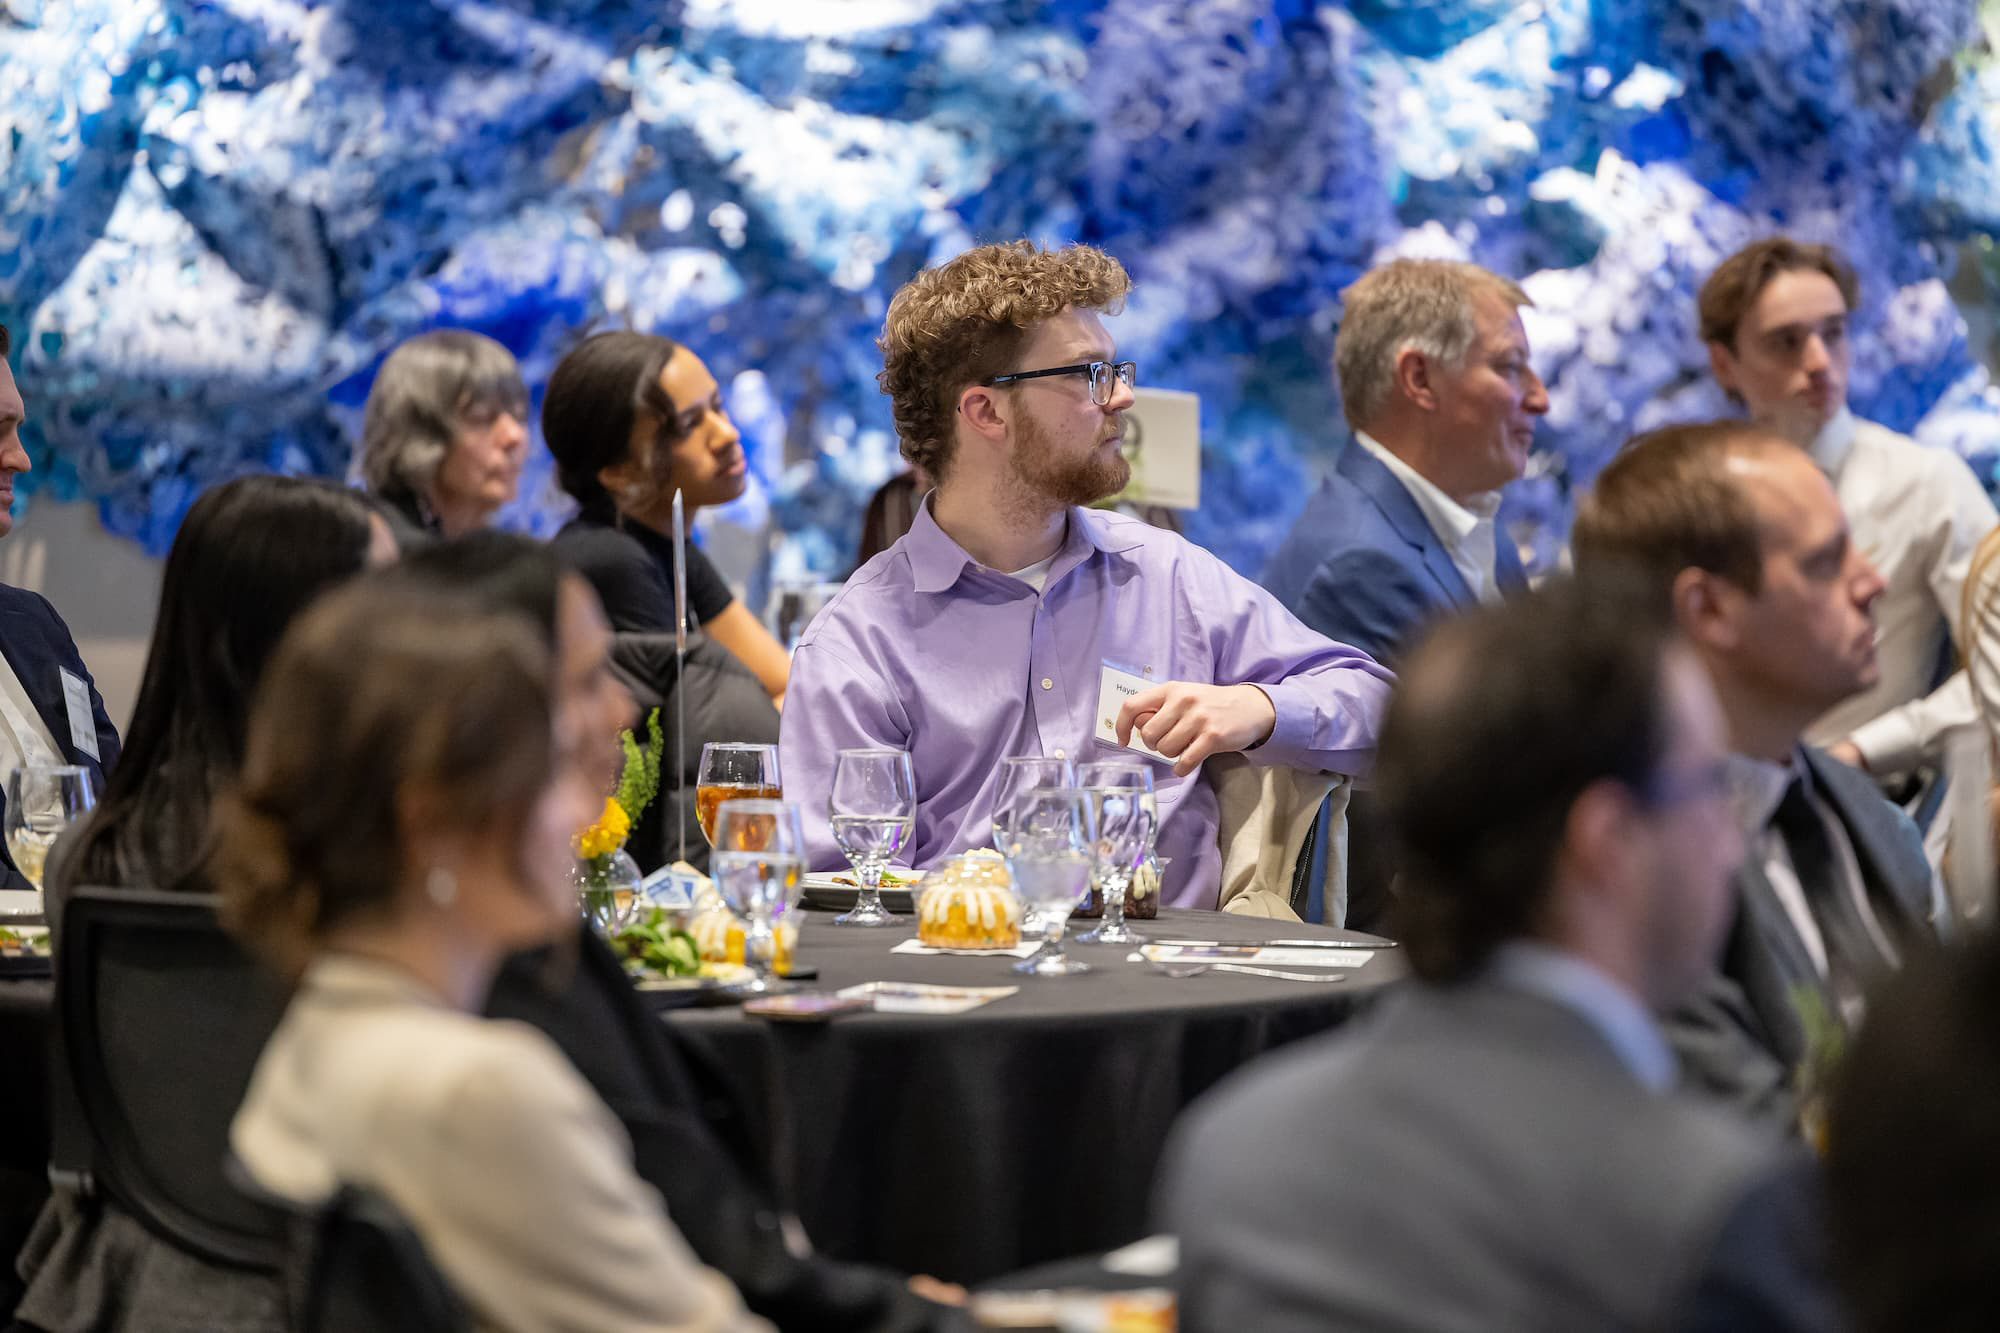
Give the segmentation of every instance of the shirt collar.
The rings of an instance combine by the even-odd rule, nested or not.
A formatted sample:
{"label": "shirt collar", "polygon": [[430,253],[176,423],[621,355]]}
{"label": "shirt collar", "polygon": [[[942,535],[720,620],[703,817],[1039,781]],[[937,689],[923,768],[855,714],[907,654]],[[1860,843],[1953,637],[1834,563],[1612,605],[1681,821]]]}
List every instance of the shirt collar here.
{"label": "shirt collar", "polygon": [[[911,563],[914,592],[937,593],[951,589],[967,571],[985,569],[938,525],[931,512],[936,493],[932,490],[918,506],[911,528],[902,540]],[[1053,587],[1057,580],[1087,560],[1094,553],[1118,554],[1143,544],[1144,531],[1131,531],[1138,521],[1073,505],[1069,510],[1063,542],[1052,559],[1045,587]],[[1011,578],[1005,571],[992,571]]]}
{"label": "shirt collar", "polygon": [[1823,473],[1830,477],[1837,478],[1852,449],[1856,431],[1856,421],[1849,409],[1844,405],[1836,415],[1823,426],[1807,448],[1808,454]]}
{"label": "shirt collar", "polygon": [[1463,505],[1446,493],[1365,431],[1356,431],[1355,439],[1390,470],[1410,493],[1440,538],[1453,547],[1462,546],[1483,522],[1491,522],[1502,500],[1499,492],[1483,492],[1469,498]]}
{"label": "shirt collar", "polygon": [[1503,985],[1542,997],[1571,1011],[1593,1026],[1640,1085],[1655,1093],[1665,1093],[1675,1084],[1676,1061],[1654,1018],[1639,1001],[1600,970],[1580,958],[1537,941],[1518,939],[1502,944],[1493,957],[1489,973]]}
{"label": "shirt collar", "polygon": [[1769,825],[1786,791],[1794,780],[1803,778],[1809,790],[1811,786],[1810,774],[1796,750],[1782,762],[1772,762],[1737,753],[1725,756],[1725,779],[1729,802],[1741,829],[1753,836]]}

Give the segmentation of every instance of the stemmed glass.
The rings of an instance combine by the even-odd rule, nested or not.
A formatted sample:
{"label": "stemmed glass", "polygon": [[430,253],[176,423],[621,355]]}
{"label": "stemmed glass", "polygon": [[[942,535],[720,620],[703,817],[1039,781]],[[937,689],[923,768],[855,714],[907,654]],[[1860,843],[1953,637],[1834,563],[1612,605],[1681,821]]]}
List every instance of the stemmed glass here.
{"label": "stemmed glass", "polygon": [[760,992],[783,988],[772,969],[777,946],[775,922],[794,908],[804,885],[805,845],[797,803],[758,798],[733,799],[719,812],[711,861],[712,878],[723,901],[748,922],[743,954],[756,976],[741,989]]}
{"label": "stemmed glass", "polygon": [[710,742],[703,745],[697,773],[696,810],[698,822],[712,849],[717,846],[717,811],[723,803],[738,799],[780,799],[782,794],[777,746],[766,743]]}
{"label": "stemmed glass", "polygon": [[[1017,820],[1024,814],[1022,800],[1040,790],[1075,787],[1074,768],[1069,759],[1037,756],[1012,756],[1001,761],[992,809],[993,847],[1003,853]],[[1030,930],[1040,930],[1041,926],[1032,909],[1024,900],[1024,926]],[[1050,947],[1045,943],[1030,960],[1047,956]]]}
{"label": "stemmed glass", "polygon": [[17,870],[40,892],[43,888],[44,868],[48,851],[68,826],[96,805],[95,777],[87,767],[31,762],[13,771],[6,780],[4,834],[5,844]]}
{"label": "stemmed glass", "polygon": [[1006,827],[997,841],[1006,860],[1015,891],[1038,922],[1044,939],[1042,948],[1012,968],[1017,972],[1046,977],[1075,975],[1090,970],[1089,965],[1067,959],[1062,950],[1062,939],[1068,918],[1090,887],[1095,835],[1091,794],[1075,788],[1038,787],[1025,790],[1012,802]]}
{"label": "stemmed glass", "polygon": [[1123,917],[1125,897],[1136,871],[1150,849],[1157,826],[1157,811],[1151,768],[1145,763],[1108,761],[1079,765],[1078,784],[1090,794],[1095,820],[1096,879],[1103,895],[1103,920],[1097,928],[1079,937],[1080,943],[1139,944],[1147,937],[1127,927]]}
{"label": "stemmed glass", "polygon": [[905,847],[912,831],[917,803],[913,770],[908,752],[891,749],[846,749],[838,752],[827,806],[834,840],[854,869],[859,888],[854,908],[834,918],[833,925],[872,927],[892,924],[895,918],[881,903],[879,891],[881,876],[893,857]]}

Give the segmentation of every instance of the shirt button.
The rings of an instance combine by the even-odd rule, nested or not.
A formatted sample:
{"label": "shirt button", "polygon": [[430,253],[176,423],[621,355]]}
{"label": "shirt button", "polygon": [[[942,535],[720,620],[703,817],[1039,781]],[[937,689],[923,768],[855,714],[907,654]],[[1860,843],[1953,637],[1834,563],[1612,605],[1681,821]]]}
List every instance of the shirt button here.
{"label": "shirt button", "polygon": [[1045,691],[1052,689],[1053,683],[1051,678],[1045,677],[1040,680],[1040,687]]}
{"label": "shirt button", "polygon": [[1064,749],[1057,748],[1052,756],[1059,760],[1063,759],[1066,757]]}

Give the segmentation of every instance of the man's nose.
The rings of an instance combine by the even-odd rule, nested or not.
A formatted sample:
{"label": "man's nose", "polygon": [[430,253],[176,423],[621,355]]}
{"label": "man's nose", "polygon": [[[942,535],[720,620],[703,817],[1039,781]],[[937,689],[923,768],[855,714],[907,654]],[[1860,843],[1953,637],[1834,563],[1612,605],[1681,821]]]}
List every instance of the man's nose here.
{"label": "man's nose", "polygon": [[1543,415],[1549,410],[1550,402],[1545,385],[1538,375],[1530,368],[1525,372],[1528,380],[1528,388],[1522,399],[1522,409],[1534,415]]}
{"label": "man's nose", "polygon": [[1830,359],[1823,339],[1817,333],[1807,337],[1802,356],[1802,368],[1809,373],[1819,373],[1825,371],[1830,365]]}

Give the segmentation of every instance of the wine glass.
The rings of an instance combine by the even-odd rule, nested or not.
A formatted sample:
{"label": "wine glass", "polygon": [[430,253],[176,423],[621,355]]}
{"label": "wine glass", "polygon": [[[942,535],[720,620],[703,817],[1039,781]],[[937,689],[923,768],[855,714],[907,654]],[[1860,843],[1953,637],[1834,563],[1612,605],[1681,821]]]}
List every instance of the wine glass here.
{"label": "wine glass", "polygon": [[711,861],[712,880],[724,902],[747,921],[743,956],[756,975],[741,989],[764,993],[784,987],[772,969],[777,949],[775,923],[794,908],[804,885],[805,847],[799,810],[795,802],[758,798],[731,799],[718,815]]}
{"label": "wine glass", "polygon": [[891,924],[895,918],[880,902],[879,887],[882,873],[896,854],[903,850],[911,835],[917,804],[913,770],[908,752],[894,749],[845,749],[838,752],[827,806],[834,840],[853,867],[859,887],[854,909],[834,918],[833,925],[871,927]]}
{"label": "wine glass", "polygon": [[769,744],[730,742],[710,742],[703,745],[697,773],[696,810],[698,823],[711,848],[716,847],[717,812],[722,803],[737,799],[780,799],[782,795],[777,746]]}
{"label": "wine glass", "polygon": [[[993,847],[1003,853],[1012,828],[1022,812],[1022,798],[1038,790],[1075,787],[1073,764],[1067,758],[1034,756],[1011,756],[1001,761],[992,808]],[[1027,929],[1037,931],[1042,927],[1024,900],[1024,924]],[[1049,947],[1045,944],[1031,959],[1045,956]]]}
{"label": "wine glass", "polygon": [[38,892],[42,890],[46,857],[51,846],[71,823],[93,808],[96,802],[95,777],[87,767],[31,762],[13,771],[6,780],[4,834],[6,846],[17,870]]}
{"label": "wine glass", "polygon": [[1039,925],[1044,938],[1042,948],[1012,968],[1016,972],[1046,977],[1075,975],[1090,970],[1089,965],[1067,959],[1062,950],[1062,939],[1068,918],[1090,887],[1095,839],[1091,795],[1076,788],[1035,787],[1016,797],[999,849],[1006,858],[1015,891]]}
{"label": "wine glass", "polygon": [[1078,937],[1081,943],[1122,945],[1144,943],[1146,937],[1126,926],[1123,915],[1125,896],[1136,871],[1149,852],[1157,826],[1157,808],[1150,765],[1143,763],[1108,761],[1079,765],[1078,784],[1090,795],[1095,821],[1096,878],[1103,895],[1104,917],[1098,928]]}

